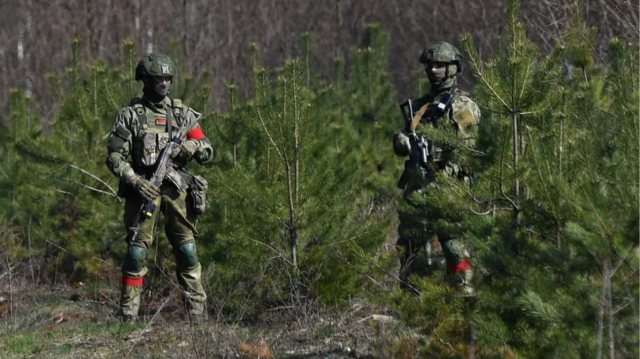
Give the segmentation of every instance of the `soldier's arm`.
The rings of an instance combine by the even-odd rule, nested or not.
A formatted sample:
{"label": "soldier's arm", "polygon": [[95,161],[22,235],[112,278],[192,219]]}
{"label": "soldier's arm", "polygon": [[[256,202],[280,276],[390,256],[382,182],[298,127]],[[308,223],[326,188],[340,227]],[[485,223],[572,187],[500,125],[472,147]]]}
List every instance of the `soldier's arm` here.
{"label": "soldier's arm", "polygon": [[190,107],[187,111],[187,117],[189,124],[189,131],[187,134],[187,141],[193,141],[198,145],[193,157],[199,164],[205,164],[211,162],[214,156],[214,150],[210,141],[204,133],[199,124],[200,114],[192,109]]}
{"label": "soldier's arm", "polygon": [[[410,127],[412,118],[416,115],[416,112],[424,113],[425,108],[422,107],[427,103],[427,95],[412,101],[409,107],[410,100],[400,105],[402,113],[405,118],[405,126],[396,133],[393,138],[393,146],[394,154],[401,157],[405,157],[411,155],[411,141],[410,137],[412,134],[409,128]],[[414,113],[408,113],[412,111]]]}
{"label": "soldier's arm", "polygon": [[475,141],[477,137],[478,129],[478,125],[480,121],[480,110],[477,104],[468,97],[463,95],[459,100],[454,102],[453,107],[453,118],[457,127],[457,134],[464,142],[465,146],[472,149],[475,145]]}
{"label": "soldier's arm", "polygon": [[405,157],[410,155],[411,149],[411,144],[410,139],[408,135],[408,131],[406,129],[402,129],[396,133],[393,138],[393,146],[394,154],[401,157]]}
{"label": "soldier's arm", "polygon": [[129,162],[128,157],[131,151],[132,143],[131,121],[133,114],[125,108],[117,116],[113,127],[109,134],[107,145],[108,154],[106,164],[110,171],[123,182],[128,183],[130,179],[136,175]]}

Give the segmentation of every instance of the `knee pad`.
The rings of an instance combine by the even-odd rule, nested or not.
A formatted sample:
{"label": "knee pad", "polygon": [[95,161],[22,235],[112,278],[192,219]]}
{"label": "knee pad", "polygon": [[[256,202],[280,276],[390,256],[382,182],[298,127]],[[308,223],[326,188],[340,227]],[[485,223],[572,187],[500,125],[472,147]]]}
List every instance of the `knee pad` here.
{"label": "knee pad", "polygon": [[186,269],[195,267],[199,263],[198,260],[195,242],[188,242],[180,245],[175,251],[176,261],[179,268]]}
{"label": "knee pad", "polygon": [[145,248],[138,246],[134,245],[130,245],[123,264],[123,270],[127,272],[137,273],[142,271],[145,266],[144,261],[145,261],[147,252]]}

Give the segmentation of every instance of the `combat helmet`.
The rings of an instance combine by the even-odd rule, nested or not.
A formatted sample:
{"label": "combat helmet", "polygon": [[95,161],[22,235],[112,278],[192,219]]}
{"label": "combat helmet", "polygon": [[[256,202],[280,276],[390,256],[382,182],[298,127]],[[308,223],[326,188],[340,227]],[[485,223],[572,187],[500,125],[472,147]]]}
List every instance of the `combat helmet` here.
{"label": "combat helmet", "polygon": [[450,43],[444,41],[440,41],[429,45],[425,48],[420,57],[420,62],[424,64],[435,62],[455,63],[457,67],[457,73],[461,73],[463,69],[462,65],[463,57],[459,50]]}
{"label": "combat helmet", "polygon": [[155,53],[148,54],[143,57],[138,64],[135,71],[135,80],[140,81],[145,76],[175,76],[176,72],[176,67],[173,61],[166,55]]}

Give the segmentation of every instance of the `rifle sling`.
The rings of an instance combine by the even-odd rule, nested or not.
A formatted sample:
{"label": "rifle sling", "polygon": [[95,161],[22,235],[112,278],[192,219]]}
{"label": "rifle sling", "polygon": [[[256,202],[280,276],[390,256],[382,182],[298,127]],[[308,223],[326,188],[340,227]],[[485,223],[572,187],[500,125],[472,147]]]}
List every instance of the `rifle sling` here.
{"label": "rifle sling", "polygon": [[172,141],[172,115],[173,109],[172,111],[173,105],[173,101],[171,100],[169,100],[168,108],[166,110],[167,120],[167,124],[168,128],[167,129],[168,133],[169,141]]}
{"label": "rifle sling", "polygon": [[409,130],[414,132],[422,118],[422,117],[426,111],[429,104],[425,104],[419,109],[413,117],[412,121],[411,121]]}

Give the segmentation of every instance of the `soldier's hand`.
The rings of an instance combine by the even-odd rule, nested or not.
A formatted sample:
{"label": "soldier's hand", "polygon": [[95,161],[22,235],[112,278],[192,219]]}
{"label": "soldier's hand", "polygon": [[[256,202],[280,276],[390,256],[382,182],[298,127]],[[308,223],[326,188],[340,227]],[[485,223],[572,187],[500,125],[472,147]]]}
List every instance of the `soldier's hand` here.
{"label": "soldier's hand", "polygon": [[196,153],[199,148],[198,142],[192,139],[189,139],[181,144],[178,151],[175,151],[173,158],[178,161],[182,161],[186,162]]}
{"label": "soldier's hand", "polygon": [[393,141],[393,145],[394,153],[399,156],[403,157],[408,156],[411,152],[410,132],[406,130],[402,130],[394,136]]}
{"label": "soldier's hand", "polygon": [[143,199],[148,200],[153,200],[157,198],[160,194],[160,189],[147,180],[140,176],[135,176],[128,182],[134,189]]}

